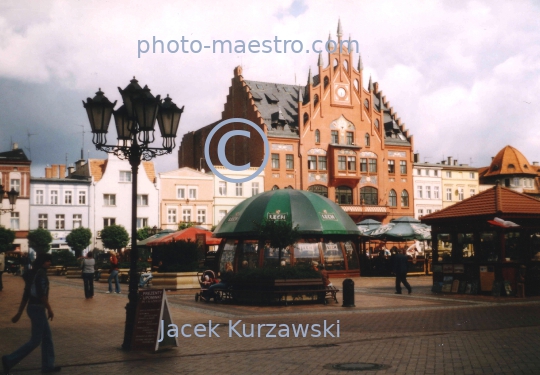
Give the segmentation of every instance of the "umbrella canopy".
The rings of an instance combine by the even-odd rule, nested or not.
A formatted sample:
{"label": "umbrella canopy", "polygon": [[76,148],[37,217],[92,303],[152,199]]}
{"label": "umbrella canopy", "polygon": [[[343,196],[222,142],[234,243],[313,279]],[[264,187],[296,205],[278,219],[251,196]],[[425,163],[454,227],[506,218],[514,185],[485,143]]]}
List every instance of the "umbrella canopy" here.
{"label": "umbrella canopy", "polygon": [[190,240],[195,242],[198,234],[204,234],[206,239],[205,244],[210,245],[219,245],[220,241],[219,239],[212,238],[212,232],[205,229],[200,229],[195,227],[191,227],[183,230],[174,232],[160,238],[154,240],[147,243],[147,246],[155,246],[164,245],[175,241],[186,240]]}
{"label": "umbrella canopy", "polygon": [[264,219],[291,221],[293,227],[299,226],[299,232],[303,235],[311,234],[316,235],[360,235],[359,230],[346,212],[333,202],[323,196],[303,190],[285,189],[264,192],[254,196],[242,202],[232,209],[214,231],[214,237],[256,237],[257,233],[254,223],[262,223]]}
{"label": "umbrella canopy", "polygon": [[381,222],[371,219],[366,219],[356,224],[361,234],[365,235],[369,235],[370,232],[380,227],[381,226]]}
{"label": "umbrella canopy", "polygon": [[427,240],[431,239],[430,227],[411,217],[404,217],[392,220],[389,224],[382,225],[381,227],[370,232],[369,235],[374,238],[392,241],[404,241],[416,239],[419,240]]}
{"label": "umbrella canopy", "polygon": [[140,241],[137,241],[137,246],[146,246],[148,242],[150,242],[154,240],[167,235],[174,232],[174,230],[169,229],[165,229],[160,232],[145,239]]}

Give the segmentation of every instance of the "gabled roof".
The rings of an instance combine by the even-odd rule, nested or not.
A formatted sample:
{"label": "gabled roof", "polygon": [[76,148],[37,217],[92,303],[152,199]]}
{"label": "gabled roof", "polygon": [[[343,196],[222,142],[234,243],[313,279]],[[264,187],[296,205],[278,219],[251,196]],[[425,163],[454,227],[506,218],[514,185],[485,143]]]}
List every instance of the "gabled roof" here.
{"label": "gabled roof", "polygon": [[298,106],[299,86],[274,83],[244,80],[248,87],[257,108],[268,128],[269,135],[289,136],[290,137],[298,138],[297,130],[298,126]]}
{"label": "gabled roof", "polygon": [[540,218],[540,201],[534,198],[507,188],[496,185],[496,186],[439,211],[433,213],[422,217],[421,220],[429,224],[434,223],[440,220],[462,218],[469,218],[483,216],[507,216],[530,217]]}
{"label": "gabled roof", "polygon": [[97,182],[101,180],[106,169],[108,159],[89,159],[88,163],[90,171],[90,175],[94,177],[94,181]]}
{"label": "gabled roof", "polygon": [[537,174],[534,168],[520,151],[511,146],[507,145],[494,157],[487,171],[483,175],[482,177],[487,177],[507,175],[528,174],[535,175]]}
{"label": "gabled roof", "polygon": [[0,155],[0,161],[9,161],[24,162],[28,162],[30,161],[27,157],[22,149],[17,148],[6,152],[1,152]]}

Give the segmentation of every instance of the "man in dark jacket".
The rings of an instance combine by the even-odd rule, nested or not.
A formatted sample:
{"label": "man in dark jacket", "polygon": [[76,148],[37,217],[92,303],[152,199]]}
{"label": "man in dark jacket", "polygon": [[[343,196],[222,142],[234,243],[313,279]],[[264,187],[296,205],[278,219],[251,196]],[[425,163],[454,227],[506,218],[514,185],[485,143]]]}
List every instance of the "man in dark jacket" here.
{"label": "man in dark jacket", "polygon": [[396,276],[395,284],[396,288],[396,294],[402,294],[401,283],[407,288],[409,294],[411,294],[412,290],[410,285],[406,279],[407,274],[408,266],[407,256],[399,251],[394,257],[393,267],[393,271]]}

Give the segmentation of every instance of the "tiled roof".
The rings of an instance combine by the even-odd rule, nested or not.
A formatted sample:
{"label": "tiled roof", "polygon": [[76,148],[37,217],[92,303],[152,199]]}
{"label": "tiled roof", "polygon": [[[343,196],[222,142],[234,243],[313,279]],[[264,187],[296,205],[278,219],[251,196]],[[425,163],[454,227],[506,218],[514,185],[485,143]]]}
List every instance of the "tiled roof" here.
{"label": "tiled roof", "polygon": [[536,174],[535,170],[521,152],[513,147],[508,145],[501,150],[493,159],[487,171],[482,177],[487,177],[503,175],[530,174]]}
{"label": "tiled roof", "polygon": [[467,218],[479,216],[492,216],[511,215],[540,218],[540,201],[534,198],[507,188],[497,185],[476,195],[436,212],[422,217],[421,220],[429,224],[442,220],[456,218]]}
{"label": "tiled roof", "polygon": [[244,80],[248,87],[253,97],[256,106],[264,121],[268,127],[269,135],[273,134],[281,136],[288,136],[298,138],[297,130],[298,124],[298,94],[300,87],[293,85],[282,84]]}
{"label": "tiled roof", "polygon": [[105,171],[107,164],[107,159],[89,159],[90,173],[90,175],[94,177],[94,181],[96,182],[100,181]]}
{"label": "tiled roof", "polygon": [[142,164],[145,171],[150,181],[153,183],[155,182],[156,175],[153,162],[149,161],[143,161]]}

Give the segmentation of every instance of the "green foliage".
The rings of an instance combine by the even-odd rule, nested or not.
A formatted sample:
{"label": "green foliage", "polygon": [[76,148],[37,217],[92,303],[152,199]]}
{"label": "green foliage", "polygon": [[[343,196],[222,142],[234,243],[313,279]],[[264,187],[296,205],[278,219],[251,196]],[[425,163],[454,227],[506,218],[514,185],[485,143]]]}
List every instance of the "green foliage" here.
{"label": "green foliage", "polygon": [[53,239],[51,233],[47,230],[40,228],[29,232],[27,238],[29,241],[29,246],[37,252],[35,253],[47,253],[50,249],[50,245]]}
{"label": "green foliage", "polygon": [[182,240],[154,248],[154,252],[153,254],[162,264],[159,269],[159,272],[188,272],[197,271],[199,268],[199,264],[200,252],[195,242]]}
{"label": "green foliage", "polygon": [[68,267],[71,267],[80,266],[80,262],[78,262],[76,257],[73,255],[71,251],[67,250],[59,250],[57,251],[53,251],[52,254],[52,264],[53,266],[60,265]]}
{"label": "green foliage", "polygon": [[277,279],[310,279],[315,278],[319,279],[322,277],[320,273],[314,270],[312,266],[303,264],[292,266],[288,265],[275,268],[271,267],[243,269],[236,274],[233,279],[233,284],[254,284],[264,282],[272,282]]}
{"label": "green foliage", "polygon": [[119,251],[127,246],[130,238],[128,233],[124,227],[120,225],[112,225],[105,228],[101,231],[101,237],[104,247],[109,249],[113,249]]}
{"label": "green foliage", "polygon": [[73,229],[70,233],[66,238],[67,244],[75,251],[76,257],[81,256],[83,250],[90,245],[91,241],[92,233],[90,229],[82,227],[78,227],[80,228]]}
{"label": "green foliage", "polygon": [[140,229],[137,232],[137,240],[140,241],[144,240],[149,237],[151,236],[150,230],[151,232],[152,228],[148,227],[145,227]]}
{"label": "green foliage", "polygon": [[13,242],[15,238],[15,232],[2,226],[0,226],[0,253],[11,250],[13,246]]}
{"label": "green foliage", "polygon": [[197,223],[193,222],[180,222],[178,226],[178,230],[181,230],[186,229],[192,227]]}
{"label": "green foliage", "polygon": [[217,225],[213,225],[210,230],[211,232],[215,232],[214,231],[217,227]]}

